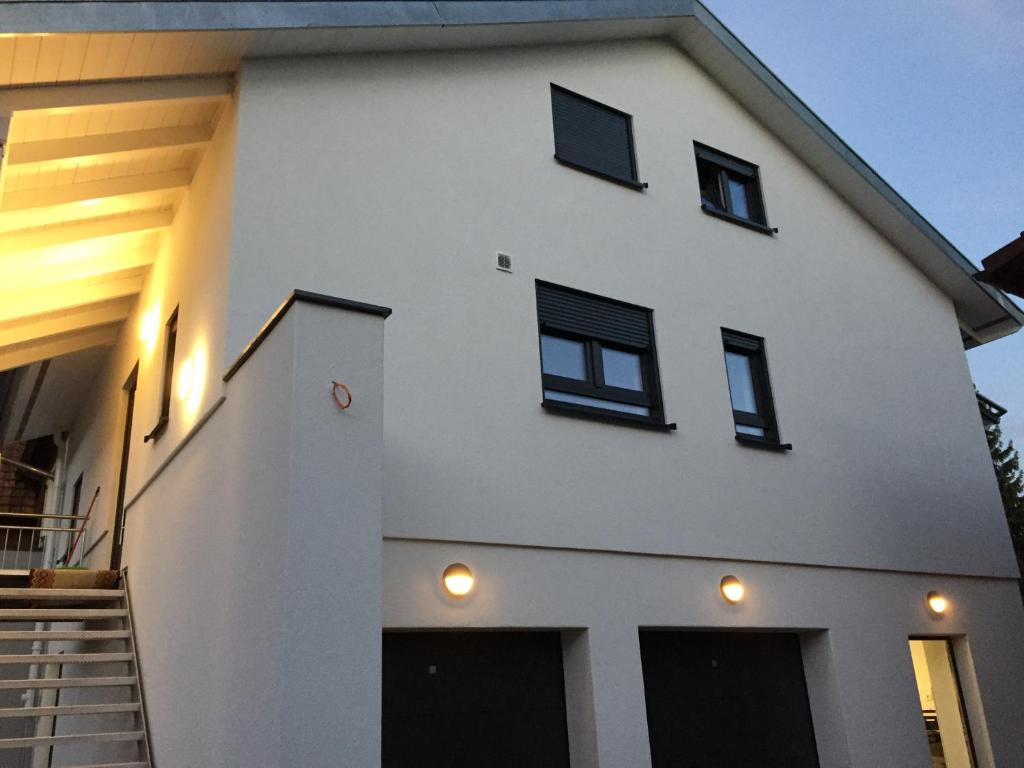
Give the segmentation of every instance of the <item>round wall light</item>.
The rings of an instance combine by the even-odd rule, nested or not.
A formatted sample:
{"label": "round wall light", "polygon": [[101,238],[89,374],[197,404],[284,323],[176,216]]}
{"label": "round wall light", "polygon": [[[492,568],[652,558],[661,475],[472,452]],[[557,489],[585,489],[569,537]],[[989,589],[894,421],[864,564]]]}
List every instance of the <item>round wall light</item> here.
{"label": "round wall light", "polygon": [[927,595],[927,603],[929,608],[934,614],[939,615],[944,614],[947,610],[949,606],[949,600],[943,595],[936,591],[929,591]]}
{"label": "round wall light", "polygon": [[475,585],[475,578],[469,567],[462,563],[452,563],[444,570],[442,580],[446,590],[449,594],[455,597],[464,597],[472,591]]}
{"label": "round wall light", "polygon": [[731,604],[735,604],[739,602],[743,599],[745,593],[745,589],[741,581],[736,577],[732,575],[727,575],[721,580],[720,587],[721,592],[724,599]]}

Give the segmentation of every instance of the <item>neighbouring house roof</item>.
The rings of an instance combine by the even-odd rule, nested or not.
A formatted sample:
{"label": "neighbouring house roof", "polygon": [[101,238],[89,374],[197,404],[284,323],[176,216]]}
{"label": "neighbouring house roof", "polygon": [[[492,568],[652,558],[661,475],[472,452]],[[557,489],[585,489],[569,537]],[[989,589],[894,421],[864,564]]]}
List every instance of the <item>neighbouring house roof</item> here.
{"label": "neighbouring house roof", "polygon": [[983,422],[987,426],[998,425],[1002,417],[1007,413],[1007,409],[976,391],[976,395]]}
{"label": "neighbouring house roof", "polygon": [[[465,48],[654,37],[670,39],[781,140],[951,298],[968,348],[1013,333],[1024,324],[1024,312],[997,288],[974,279],[977,268],[858,155],[697,0],[535,0],[528,2],[164,2],[35,0],[31,2],[0,2],[0,38],[21,33],[86,33],[97,37],[124,32],[176,32],[193,34],[192,49],[198,52],[206,72],[230,70],[241,58],[424,49]],[[172,74],[197,74],[187,57]],[[158,70],[138,76],[170,74]]]}
{"label": "neighbouring house roof", "polygon": [[982,260],[983,270],[975,275],[976,278],[997,288],[1024,298],[1024,231],[1020,236]]}

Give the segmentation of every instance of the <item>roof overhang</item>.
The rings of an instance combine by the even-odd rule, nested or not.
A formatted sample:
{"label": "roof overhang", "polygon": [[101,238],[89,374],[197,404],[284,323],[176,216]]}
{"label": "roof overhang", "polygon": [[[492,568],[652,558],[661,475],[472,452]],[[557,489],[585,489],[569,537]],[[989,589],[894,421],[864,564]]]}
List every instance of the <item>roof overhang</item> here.
{"label": "roof overhang", "polygon": [[975,275],[977,279],[1005,291],[1015,294],[1024,298],[1024,231],[1019,237],[996,251],[982,261],[984,269]]}
{"label": "roof overhang", "polygon": [[882,178],[697,0],[579,0],[512,2],[75,2],[72,14],[66,1],[0,2],[0,28],[7,34],[32,34],[203,31],[238,34],[245,58],[377,51],[480,47],[659,37],[670,38],[786,144],[942,290],[954,304],[967,345],[972,346],[1013,333],[1024,324],[1024,313],[1000,290],[975,279],[977,268]]}

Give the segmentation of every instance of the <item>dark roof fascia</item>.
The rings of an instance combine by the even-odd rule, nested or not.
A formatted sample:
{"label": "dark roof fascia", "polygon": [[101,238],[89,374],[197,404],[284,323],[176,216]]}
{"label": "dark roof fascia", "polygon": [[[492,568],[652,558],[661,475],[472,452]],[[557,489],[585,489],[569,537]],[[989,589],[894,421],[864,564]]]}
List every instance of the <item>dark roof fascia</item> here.
{"label": "dark roof fascia", "polygon": [[227,383],[242,367],[296,302],[301,302],[373,315],[383,318],[389,317],[392,312],[390,308],[298,289],[295,289],[275,311],[223,375],[222,380]]}
{"label": "dark roof fascia", "polygon": [[[903,197],[878,174],[864,159],[843,140],[801,99],[791,90],[740,40],[698,0],[694,0],[694,16],[739,61],[816,135],[899,213],[905,218],[963,272],[972,280],[978,271],[976,266]],[[974,279],[976,286],[1019,326],[1024,326],[1024,311],[1002,292]]]}
{"label": "dark roof fascia", "polygon": [[28,2],[7,0],[0,3],[0,28],[6,33],[32,33],[217,30],[249,30],[382,27],[461,26],[670,18],[693,16],[694,0],[546,0],[482,2],[434,2],[412,0],[339,2],[328,0],[316,2],[215,2],[103,0],[36,0]]}

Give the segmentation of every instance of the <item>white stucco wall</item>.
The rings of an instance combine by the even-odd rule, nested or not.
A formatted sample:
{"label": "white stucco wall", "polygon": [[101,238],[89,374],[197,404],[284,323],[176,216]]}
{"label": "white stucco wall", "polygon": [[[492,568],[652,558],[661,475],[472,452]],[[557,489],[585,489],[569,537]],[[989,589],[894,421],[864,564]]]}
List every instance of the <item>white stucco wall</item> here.
{"label": "white stucco wall", "polygon": [[[170,768],[201,766],[336,766],[337,755],[346,755],[353,766],[371,766],[380,756],[381,395],[383,318],[297,302],[225,388],[223,404],[128,512],[134,521],[126,536],[126,552],[155,763]],[[332,379],[343,379],[354,392],[353,406],[342,414],[330,397]],[[326,345],[335,348],[332,357],[319,354]]]}
{"label": "white stucco wall", "polygon": [[[649,765],[648,738],[637,628],[701,628],[791,630],[806,633],[803,652],[821,768],[927,768],[930,764],[908,640],[910,636],[953,636],[980,768],[1010,768],[1024,764],[1024,744],[1021,740],[1019,680],[1024,679],[1024,655],[1021,651],[1024,615],[1013,608],[1017,585],[1007,581],[693,559],[455,543],[391,540],[384,547],[383,619],[385,628],[473,628],[522,627],[584,631],[589,648],[590,700],[600,762],[582,757],[573,767]],[[447,597],[440,586],[440,574],[449,562],[465,562],[477,576],[476,590],[463,601]],[[725,574],[738,575],[748,591],[744,602],[732,606],[720,598],[718,584]],[[928,611],[923,595],[935,588],[950,596],[953,606],[947,615],[937,618]],[[568,726],[587,734],[586,709],[577,698]],[[578,685],[577,658],[567,654],[567,686]]]}
{"label": "white stucco wall", "polygon": [[[104,568],[109,560],[120,464],[125,406],[123,385],[137,361],[139,365],[126,496],[129,501],[165,460],[220,393],[220,378],[224,371],[223,342],[226,314],[225,301],[230,255],[237,105],[233,102],[226,106],[213,138],[179,207],[140,295],[98,379],[80,383],[91,392],[70,433],[69,486],[82,472],[83,486],[80,514],[84,515],[97,485],[99,489],[89,541],[94,541],[106,530],[112,531],[105,541],[95,549],[89,563]],[[154,442],[142,442],[159,419],[163,368],[165,322],[178,306],[176,367],[193,354],[205,359],[206,376],[195,384],[197,396],[183,403],[172,390],[170,421],[164,434]],[[141,341],[142,315],[155,307],[159,313],[157,337],[151,345]]]}
{"label": "white stucco wall", "polygon": [[[667,43],[642,42],[548,48],[245,62],[241,76],[237,191],[226,349],[230,359],[291,286],[391,305],[396,313],[387,330],[385,534],[392,536],[471,540],[1007,576],[1016,573],[953,310],[946,297],[680,52]],[[534,285],[536,277],[654,308],[666,416],[680,428],[668,435],[572,420],[542,412]],[[643,194],[563,167],[552,160],[551,81],[633,114],[640,177],[651,185]],[[747,449],[735,444],[719,329],[724,326],[765,336],[782,438],[795,446],[787,456]],[[771,238],[701,214],[692,144],[695,139],[759,164],[770,223],[781,231]],[[514,275],[494,269],[498,250],[513,255]]]}

